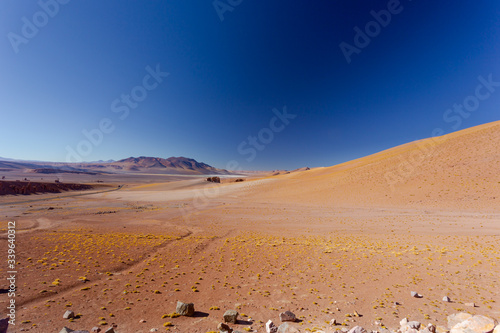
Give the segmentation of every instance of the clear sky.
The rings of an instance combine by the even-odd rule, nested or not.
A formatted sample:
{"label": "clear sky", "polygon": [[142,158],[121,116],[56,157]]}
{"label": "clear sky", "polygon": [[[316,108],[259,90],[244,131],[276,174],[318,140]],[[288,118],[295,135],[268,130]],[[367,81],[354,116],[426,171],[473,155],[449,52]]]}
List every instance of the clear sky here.
{"label": "clear sky", "polygon": [[406,0],[397,1],[331,0],[304,1],[196,0],[133,1],[1,0],[0,5],[0,157],[51,161],[120,159],[132,156],[187,156],[220,168],[235,167],[251,170],[289,169],[333,165],[408,142],[432,136],[437,127],[445,133],[500,119],[500,1]]}

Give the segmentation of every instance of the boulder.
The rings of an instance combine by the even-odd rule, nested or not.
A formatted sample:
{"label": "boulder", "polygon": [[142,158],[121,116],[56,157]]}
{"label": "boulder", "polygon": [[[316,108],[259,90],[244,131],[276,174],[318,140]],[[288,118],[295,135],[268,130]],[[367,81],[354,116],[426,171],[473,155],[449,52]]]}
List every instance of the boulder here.
{"label": "boulder", "polygon": [[74,312],[70,310],[67,310],[63,315],[63,319],[70,319],[75,317]]}
{"label": "boulder", "polygon": [[284,322],[293,321],[291,322],[296,321],[296,317],[295,314],[290,311],[286,311],[279,314],[279,316],[281,321]]}
{"label": "boulder", "polygon": [[193,316],[194,314],[194,304],[192,303],[185,303],[178,301],[177,304],[176,309],[176,313],[183,316]]}
{"label": "boulder", "polygon": [[411,291],[411,296],[415,298],[422,298],[423,296],[417,292],[413,291]]}
{"label": "boulder", "polygon": [[453,314],[447,317],[448,324],[448,328],[452,328],[459,323],[460,323],[472,317],[472,315],[468,313],[463,312],[459,312],[461,313]]}
{"label": "boulder", "polygon": [[224,322],[236,324],[239,313],[237,311],[233,310],[227,310],[224,314],[223,316]]}
{"label": "boulder", "polygon": [[362,327],[360,326],[356,326],[354,327],[347,332],[349,333],[369,333]]}
{"label": "boulder", "polygon": [[278,329],[274,323],[270,320],[269,319],[266,323],[265,328],[266,326],[266,332],[269,333],[277,333]]}
{"label": "boulder", "polygon": [[278,327],[277,333],[299,333],[300,331],[287,322],[282,324]]}
{"label": "boulder", "polygon": [[492,319],[481,315],[476,315],[462,322],[455,325],[450,331],[450,333],[485,333],[492,332],[495,327],[496,322]]}
{"label": "boulder", "polygon": [[7,330],[9,323],[9,317],[5,318],[0,320],[0,333],[6,333],[7,331]]}
{"label": "boulder", "polygon": [[217,328],[219,331],[220,332],[231,333],[233,331],[227,324],[223,323],[219,323],[217,327]]}

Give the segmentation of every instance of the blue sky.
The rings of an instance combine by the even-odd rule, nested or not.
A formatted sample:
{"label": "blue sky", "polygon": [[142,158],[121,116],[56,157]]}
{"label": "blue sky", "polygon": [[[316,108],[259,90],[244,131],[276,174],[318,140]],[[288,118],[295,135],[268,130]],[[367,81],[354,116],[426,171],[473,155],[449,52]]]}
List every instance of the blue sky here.
{"label": "blue sky", "polygon": [[[117,159],[141,155],[162,157],[187,156],[220,168],[231,166],[249,170],[291,169],[302,167],[329,166],[432,135],[437,127],[445,133],[500,119],[500,69],[500,1],[442,1],[363,1],[359,0],[277,1],[222,0],[212,1],[152,1],[2,0],[0,4],[0,109],[2,124],[0,135],[0,157],[51,161]],[[466,102],[473,111],[458,113],[452,106]],[[481,77],[491,84],[479,89],[482,99],[474,98]],[[351,53],[346,55],[340,45],[348,45]]]}

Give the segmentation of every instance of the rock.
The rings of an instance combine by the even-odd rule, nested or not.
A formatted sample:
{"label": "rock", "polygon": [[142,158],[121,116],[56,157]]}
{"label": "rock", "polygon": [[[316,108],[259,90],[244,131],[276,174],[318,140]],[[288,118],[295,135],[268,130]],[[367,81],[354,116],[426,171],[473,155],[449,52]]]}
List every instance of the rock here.
{"label": "rock", "polygon": [[300,331],[287,322],[282,324],[278,327],[277,333],[299,333]]}
{"label": "rock", "polygon": [[448,324],[448,328],[452,328],[459,323],[460,323],[472,317],[472,315],[464,312],[459,312],[461,313],[453,314],[447,317]]}
{"label": "rock", "polygon": [[279,328],[275,326],[275,324],[270,320],[269,319],[266,323],[265,328],[266,326],[266,332],[269,333],[277,333],[278,329]]}
{"label": "rock", "polygon": [[403,318],[400,322],[400,326],[404,326],[408,323],[408,319],[407,318]]}
{"label": "rock", "polygon": [[336,326],[337,324],[337,322],[335,318],[334,318],[330,320],[330,325],[332,326]]}
{"label": "rock", "polygon": [[74,312],[70,310],[67,310],[63,315],[63,319],[70,319],[75,317]]}
{"label": "rock", "polygon": [[115,333],[114,328],[113,327],[109,327],[105,332],[106,333]]}
{"label": "rock", "polygon": [[101,328],[97,327],[93,327],[91,330],[92,333],[97,333],[101,332]]}
{"label": "rock", "polygon": [[493,332],[494,333],[500,333],[500,324],[498,324],[495,328]]}
{"label": "rock", "polygon": [[66,327],[62,327],[64,328],[58,333],[71,333],[75,331]]}
{"label": "rock", "polygon": [[176,309],[176,313],[177,313],[183,316],[193,316],[194,314],[194,304],[192,303],[185,303],[178,301],[177,304]]}
{"label": "rock", "polygon": [[345,333],[349,332],[349,329],[344,327],[342,329],[341,327],[341,332]]}
{"label": "rock", "polygon": [[475,303],[471,302],[473,303],[464,303],[465,306],[471,307],[475,307],[476,306]]}
{"label": "rock", "polygon": [[424,297],[420,294],[414,291],[411,291],[411,296],[417,298],[421,298]]}
{"label": "rock", "polygon": [[426,330],[432,333],[436,333],[436,326],[432,324],[429,323],[426,328]]}
{"label": "rock", "polygon": [[151,331],[149,332],[156,332],[160,330],[157,328],[153,328],[149,330]]}
{"label": "rock", "polygon": [[442,301],[447,302],[451,302],[450,298],[448,296],[444,296],[442,300]]}
{"label": "rock", "polygon": [[350,331],[349,329],[348,333],[369,333],[362,327],[360,326],[357,326],[353,327]]}
{"label": "rock", "polygon": [[140,321],[139,319],[139,323],[144,323],[147,321],[145,319],[141,319]]}
{"label": "rock", "polygon": [[419,331],[415,329],[411,328],[410,328],[405,332],[408,333],[419,333]]}
{"label": "rock", "polygon": [[280,320],[283,322],[292,321],[292,322],[296,320],[296,318],[295,314],[290,311],[286,311],[279,314]]}
{"label": "rock", "polygon": [[89,331],[85,330],[73,330],[66,327],[62,327],[64,328],[58,333],[89,333]]}
{"label": "rock", "polygon": [[223,316],[224,322],[236,324],[238,315],[239,315],[237,311],[235,310],[227,310],[224,314]]}
{"label": "rock", "polygon": [[231,328],[226,324],[221,322],[221,323],[218,324],[217,329],[221,332],[225,332],[229,333],[233,332]]}
{"label": "rock", "polygon": [[450,333],[485,333],[493,331],[496,323],[493,319],[480,315],[476,315],[462,322],[455,325],[450,331]]}
{"label": "rock", "polygon": [[6,333],[7,331],[7,330],[9,323],[9,317],[5,318],[0,320],[0,333]]}

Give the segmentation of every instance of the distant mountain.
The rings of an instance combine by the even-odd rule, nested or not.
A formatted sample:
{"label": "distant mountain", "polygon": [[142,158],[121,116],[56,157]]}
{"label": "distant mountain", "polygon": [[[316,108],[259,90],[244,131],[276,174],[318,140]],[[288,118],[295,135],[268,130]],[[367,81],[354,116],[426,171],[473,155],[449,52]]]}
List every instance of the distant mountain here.
{"label": "distant mountain", "polygon": [[227,170],[219,169],[193,159],[184,157],[171,157],[166,159],[157,157],[151,157],[141,156],[139,157],[131,157],[114,162],[109,164],[109,166],[126,170],[135,171],[156,171],[162,173],[176,173],[199,174],[225,174],[229,173]]}
{"label": "distant mountain", "polygon": [[171,157],[166,159],[157,157],[151,157],[141,156],[139,157],[131,157],[117,161],[111,160],[106,161],[73,163],[51,162],[25,161],[4,158],[0,158],[0,171],[19,171],[49,174],[64,173],[93,174],[100,173],[121,173],[125,172],[167,174],[189,174],[193,175],[216,174],[231,174],[226,170],[216,168],[204,163],[199,162],[193,159],[182,157]]}

